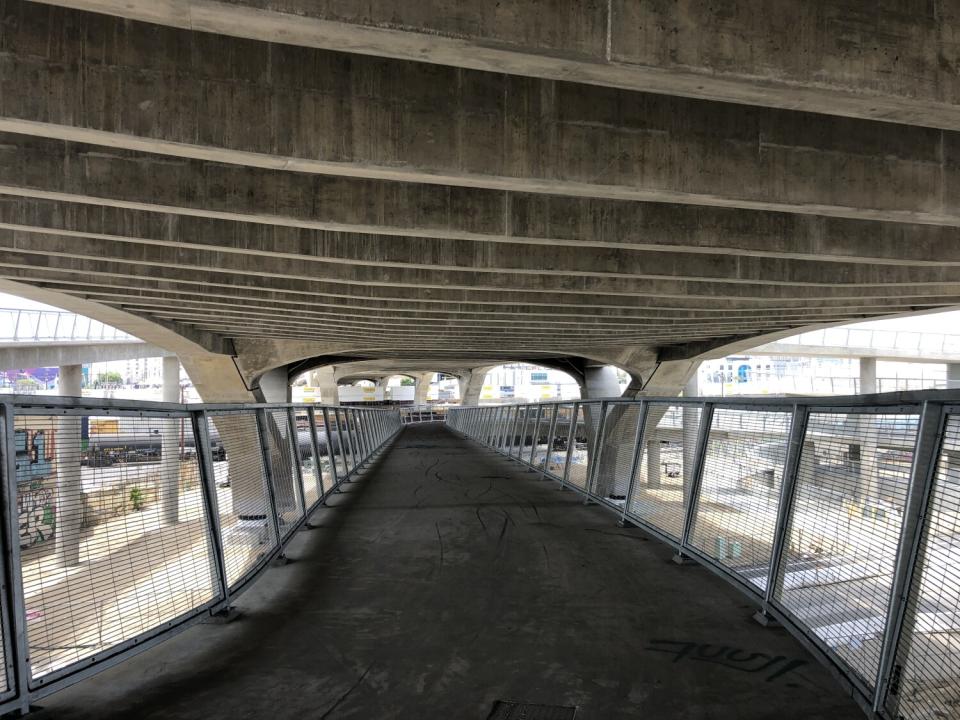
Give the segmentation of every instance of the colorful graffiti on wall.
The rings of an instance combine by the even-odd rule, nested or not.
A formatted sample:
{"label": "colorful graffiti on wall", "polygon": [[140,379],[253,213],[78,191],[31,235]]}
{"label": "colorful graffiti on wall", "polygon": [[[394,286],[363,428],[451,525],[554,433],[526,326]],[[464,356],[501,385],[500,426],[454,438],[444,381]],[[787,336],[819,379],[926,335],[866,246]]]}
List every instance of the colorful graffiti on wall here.
{"label": "colorful graffiti on wall", "polygon": [[45,429],[17,429],[15,433],[18,518],[20,544],[22,548],[34,546],[52,539],[55,531],[55,504],[53,470],[54,464],[53,431]]}

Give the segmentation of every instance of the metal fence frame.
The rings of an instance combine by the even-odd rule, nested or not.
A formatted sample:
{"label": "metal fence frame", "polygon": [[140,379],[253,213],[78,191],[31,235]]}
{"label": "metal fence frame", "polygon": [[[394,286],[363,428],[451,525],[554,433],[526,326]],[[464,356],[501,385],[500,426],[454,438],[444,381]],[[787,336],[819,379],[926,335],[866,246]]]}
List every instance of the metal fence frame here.
{"label": "metal fence frame", "polygon": [[[0,714],[28,711],[32,702],[116,664],[171,637],[199,621],[229,610],[234,600],[277,558],[314,510],[335,493],[403,429],[397,408],[349,408],[294,404],[191,404],[9,395],[0,399],[0,483],[0,554],[3,564],[3,587],[0,591],[0,627],[2,631],[7,690],[0,693]],[[172,620],[165,622],[100,652],[36,679],[31,676],[18,523],[15,418],[32,415],[53,416],[76,415],[107,417],[182,418],[189,421],[195,445],[201,496],[215,578],[215,597]],[[227,580],[223,537],[221,533],[209,422],[217,413],[242,413],[257,418],[259,446],[265,456],[268,451],[264,431],[265,415],[271,411],[280,411],[290,421],[280,436],[288,447],[279,450],[293,453],[296,488],[299,492],[299,520],[281,535],[277,522],[277,501],[270,481],[271,463],[264,457],[265,479],[275,535],[270,550],[231,585]],[[307,507],[298,430],[295,417],[296,411],[306,412],[315,467],[318,498]],[[324,489],[319,459],[328,456],[332,485]],[[324,417],[325,452],[319,450],[317,412]],[[349,454],[350,461],[342,472],[338,466],[335,454]],[[336,418],[337,448],[331,439],[331,418]]]}
{"label": "metal fence frame", "polygon": [[[821,662],[826,665],[868,715],[893,720],[904,718],[898,706],[899,653],[903,636],[911,631],[907,602],[915,574],[925,521],[943,442],[945,424],[949,415],[960,415],[960,391],[905,392],[866,396],[791,398],[660,398],[557,401],[503,406],[451,408],[446,422],[450,429],[493,450],[584,496],[585,500],[613,510],[623,524],[636,526],[676,549],[678,561],[688,557],[718,575],[748,595],[757,605],[759,622],[780,622]],[[864,682],[843,659],[774,596],[783,579],[788,526],[795,499],[800,460],[811,412],[890,413],[906,411],[919,416],[905,505],[902,516],[878,672],[872,686]],[[692,545],[689,532],[697,512],[713,412],[718,409],[775,411],[790,413],[786,454],[777,508],[772,549],[765,591],[749,584],[729,568]],[[701,409],[691,480],[691,496],[684,510],[683,537],[679,541],[629,510],[644,444],[646,419],[650,405],[665,403],[683,408],[693,406]],[[594,493],[608,408],[629,403],[639,404],[638,425],[633,443],[627,499],[621,506]],[[530,461],[537,453],[512,452],[511,444],[516,438],[515,421],[522,407],[542,418],[544,406],[554,406],[546,444],[548,457],[556,439],[560,406],[572,407],[563,472],[551,472],[549,459],[540,467]],[[592,404],[600,408],[598,426],[586,434],[590,448],[584,489],[568,482],[579,413]]]}
{"label": "metal fence frame", "polygon": [[398,406],[398,410],[400,414],[401,422],[403,425],[427,422],[444,422],[447,418],[449,408],[426,405],[409,405],[407,406]]}

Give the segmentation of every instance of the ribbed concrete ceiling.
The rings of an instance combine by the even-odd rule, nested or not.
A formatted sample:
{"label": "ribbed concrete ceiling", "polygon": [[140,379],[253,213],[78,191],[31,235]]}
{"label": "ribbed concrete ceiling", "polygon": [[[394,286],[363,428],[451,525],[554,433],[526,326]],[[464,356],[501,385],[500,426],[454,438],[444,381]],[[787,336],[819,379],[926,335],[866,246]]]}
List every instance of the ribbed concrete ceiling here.
{"label": "ribbed concrete ceiling", "polygon": [[[681,358],[748,337],[788,332],[799,327],[960,304],[960,111],[960,81],[934,57],[958,59],[957,47],[938,31],[951,8],[892,14],[864,0],[816,10],[777,3],[808,34],[794,33],[771,12],[750,12],[746,1],[724,18],[693,0],[660,7],[650,3],[517,2],[500,11],[481,3],[407,1],[362,3],[253,0],[242,2],[65,0],[46,4],[3,0],[0,30],[0,277],[87,302],[86,307],[149,321],[211,351],[243,355],[248,344],[297,343],[301,355],[397,359],[397,363],[482,364],[514,358]],[[865,12],[887,13],[885,32],[863,29],[857,59],[840,52],[844,28]],[[672,36],[701,41],[695,53]],[[890,74],[889,50],[903,57]],[[779,52],[759,40],[779,37]]]}

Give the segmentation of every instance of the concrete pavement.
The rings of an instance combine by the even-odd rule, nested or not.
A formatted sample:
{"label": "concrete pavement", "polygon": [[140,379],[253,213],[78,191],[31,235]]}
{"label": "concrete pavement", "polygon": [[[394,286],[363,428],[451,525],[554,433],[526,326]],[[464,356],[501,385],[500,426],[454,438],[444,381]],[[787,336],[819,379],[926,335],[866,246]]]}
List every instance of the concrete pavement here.
{"label": "concrete pavement", "polygon": [[486,718],[497,699],[578,707],[577,720],[620,718],[861,718],[861,712],[836,683],[785,631],[763,629],[750,620],[751,604],[733,588],[701,568],[672,564],[670,549],[634,530],[616,528],[613,516],[498,456],[435,425],[408,426],[383,459],[312,516],[319,529],[302,532],[287,552],[292,564],[271,570],[237,601],[243,616],[233,624],[196,626],[170,641],[46,700],[36,718],[66,720],[86,718]]}

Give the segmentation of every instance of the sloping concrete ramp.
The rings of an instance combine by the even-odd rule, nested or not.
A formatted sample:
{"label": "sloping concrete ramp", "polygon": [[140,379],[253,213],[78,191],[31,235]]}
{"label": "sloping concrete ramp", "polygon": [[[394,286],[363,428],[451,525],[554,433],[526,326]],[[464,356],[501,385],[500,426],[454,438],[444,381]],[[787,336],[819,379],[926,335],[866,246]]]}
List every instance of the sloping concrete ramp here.
{"label": "sloping concrete ramp", "polygon": [[312,517],[317,529],[304,531],[287,553],[294,562],[272,570],[237,601],[243,615],[230,625],[198,625],[161,646],[49,698],[35,718],[203,718],[335,719],[340,718],[488,718],[497,703],[576,707],[576,720],[707,718],[837,720],[865,717],[834,679],[783,630],[762,628],[750,619],[752,607],[738,592],[700,567],[673,565],[670,549],[635,530],[618,528],[609,511],[583,505],[580,498],[435,424],[407,427],[383,460]]}

